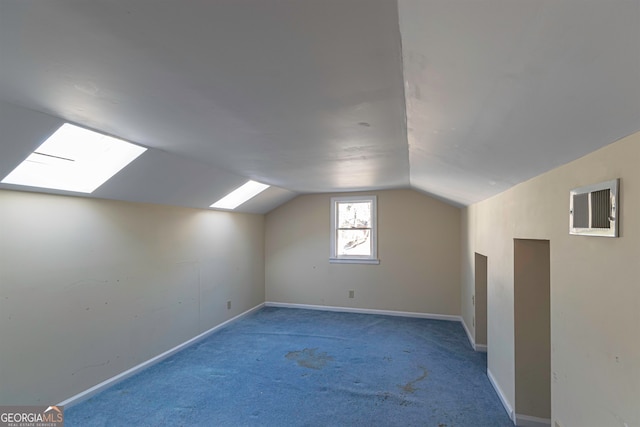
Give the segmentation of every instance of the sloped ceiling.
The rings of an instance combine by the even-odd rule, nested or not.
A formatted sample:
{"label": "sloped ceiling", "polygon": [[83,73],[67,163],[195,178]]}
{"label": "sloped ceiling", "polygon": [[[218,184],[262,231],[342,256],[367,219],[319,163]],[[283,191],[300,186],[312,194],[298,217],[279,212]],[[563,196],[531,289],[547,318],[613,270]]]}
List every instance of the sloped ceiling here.
{"label": "sloped ceiling", "polygon": [[400,0],[400,26],[402,34],[410,159],[410,181],[414,187],[462,204],[470,204],[491,196],[527,179],[563,164],[640,130],[640,1],[554,0],[516,1],[507,0],[447,1]]}
{"label": "sloped ceiling", "polygon": [[150,149],[94,193],[93,197],[204,208],[250,178],[275,186],[242,207],[240,211],[264,213],[301,193],[366,190],[411,187],[460,206],[476,202],[632,133],[640,129],[640,0],[567,0],[516,2],[509,0],[308,0],[174,0],[83,1],[1,0],[0,13],[0,176],[5,176],[63,122],[68,121],[141,144]]}

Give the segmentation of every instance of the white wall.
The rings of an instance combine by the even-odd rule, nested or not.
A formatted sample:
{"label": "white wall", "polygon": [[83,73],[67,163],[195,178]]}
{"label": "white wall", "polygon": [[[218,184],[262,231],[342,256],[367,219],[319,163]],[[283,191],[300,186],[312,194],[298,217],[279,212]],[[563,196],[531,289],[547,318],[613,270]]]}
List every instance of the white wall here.
{"label": "white wall", "polygon": [[[0,404],[54,404],[161,353],[264,301],[264,216],[221,212],[0,190]],[[226,300],[232,300],[232,309],[227,311]]]}
{"label": "white wall", "polygon": [[[266,215],[266,301],[277,302],[361,308],[453,315],[460,315],[460,210],[423,194],[412,190],[390,190],[354,194],[377,194],[378,224],[378,247],[379,265],[329,264],[330,238],[330,198],[338,194],[301,195]],[[348,290],[355,290],[355,299],[348,298]]]}
{"label": "white wall", "polygon": [[[514,266],[513,239],[549,239],[551,251],[551,325],[552,419],[564,427],[640,426],[640,245],[640,132],[626,138],[568,164],[530,180],[492,198],[466,208],[462,216],[463,241],[462,270],[463,317],[469,327],[472,314],[468,300],[473,290],[472,266],[474,251],[488,256],[488,367],[512,407],[515,401],[514,350]],[[569,189],[614,178],[621,178],[620,238],[573,236],[568,233]]]}

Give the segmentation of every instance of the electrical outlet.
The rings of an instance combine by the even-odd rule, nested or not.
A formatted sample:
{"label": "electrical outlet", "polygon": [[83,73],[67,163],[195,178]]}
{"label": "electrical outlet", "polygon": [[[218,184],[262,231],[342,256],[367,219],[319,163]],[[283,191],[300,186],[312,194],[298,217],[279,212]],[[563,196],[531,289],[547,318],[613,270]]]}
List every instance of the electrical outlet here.
{"label": "electrical outlet", "polygon": [[231,300],[228,300],[227,303],[227,309],[231,309]]}
{"label": "electrical outlet", "polygon": [[354,290],[349,290],[349,298],[354,298],[355,292]]}

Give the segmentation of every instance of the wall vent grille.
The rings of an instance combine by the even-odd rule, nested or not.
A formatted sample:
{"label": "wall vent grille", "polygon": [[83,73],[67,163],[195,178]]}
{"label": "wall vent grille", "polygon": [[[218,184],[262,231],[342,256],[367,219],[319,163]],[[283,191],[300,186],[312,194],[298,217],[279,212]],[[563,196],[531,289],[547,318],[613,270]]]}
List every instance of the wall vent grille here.
{"label": "wall vent grille", "polygon": [[613,180],[574,189],[570,191],[570,234],[583,235],[613,237],[618,237],[619,212],[618,211],[618,195],[619,179]]}

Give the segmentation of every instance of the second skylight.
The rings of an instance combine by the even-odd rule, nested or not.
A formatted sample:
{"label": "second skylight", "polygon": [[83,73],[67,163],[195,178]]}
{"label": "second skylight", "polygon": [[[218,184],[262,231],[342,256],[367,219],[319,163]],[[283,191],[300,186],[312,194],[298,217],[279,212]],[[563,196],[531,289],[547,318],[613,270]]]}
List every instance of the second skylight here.
{"label": "second skylight", "polygon": [[227,195],[210,206],[213,208],[232,210],[254,197],[258,194],[267,189],[269,185],[264,184],[254,181],[248,181],[248,182]]}

